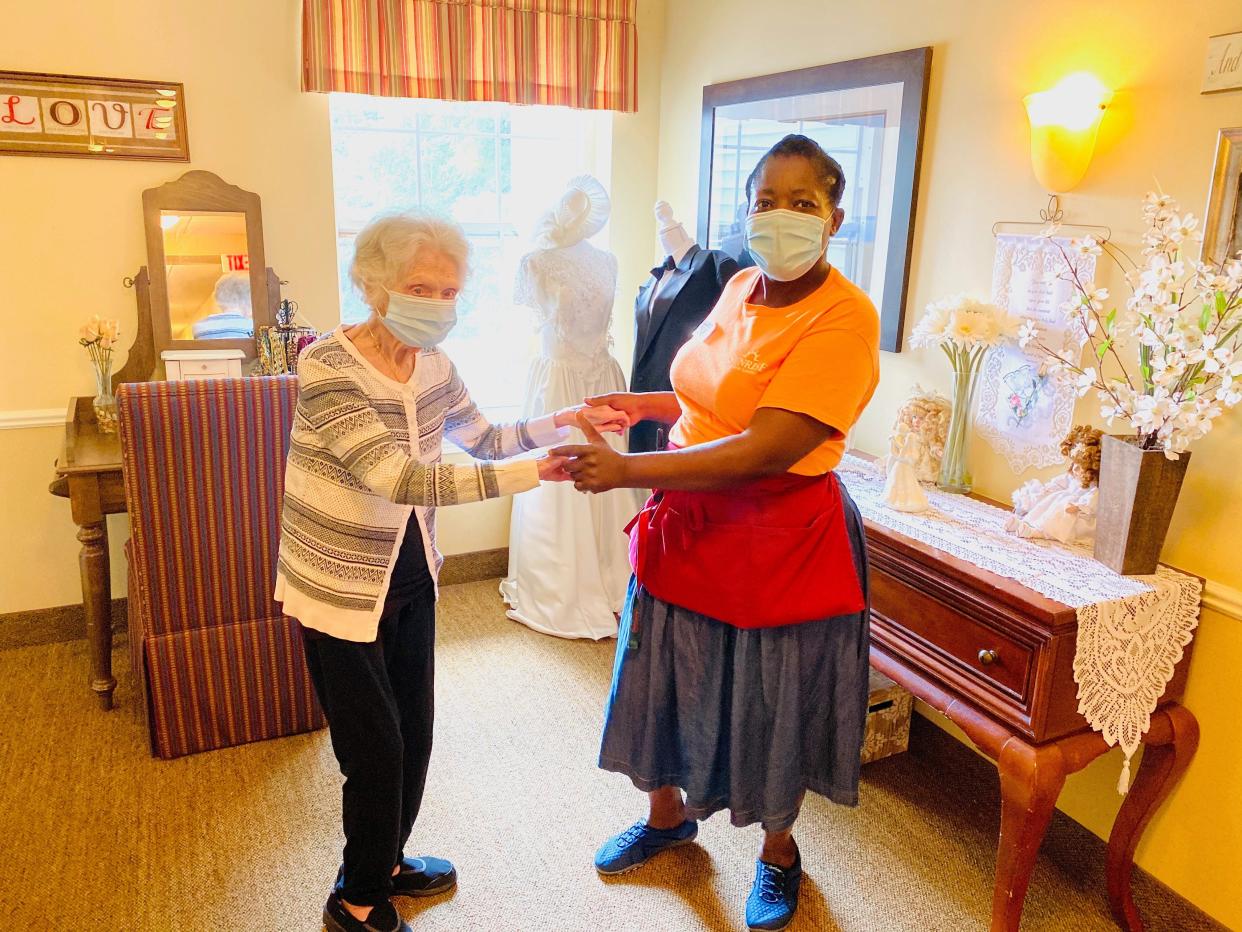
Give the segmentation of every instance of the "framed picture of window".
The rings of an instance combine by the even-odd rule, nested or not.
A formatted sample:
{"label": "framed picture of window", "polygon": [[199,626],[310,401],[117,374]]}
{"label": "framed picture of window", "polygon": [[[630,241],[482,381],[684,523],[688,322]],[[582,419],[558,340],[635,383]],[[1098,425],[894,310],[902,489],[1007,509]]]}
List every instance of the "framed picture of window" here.
{"label": "framed picture of window", "polygon": [[754,264],[745,250],[746,182],[762,154],[786,134],[799,133],[814,139],[841,164],[845,176],[843,225],[828,247],[828,260],[870,295],[881,315],[881,349],[899,353],[901,346],[932,49],[927,47],[704,87],[697,241],[709,248],[722,249],[746,265]]}
{"label": "framed picture of window", "polygon": [[1202,250],[1202,261],[1219,265],[1230,259],[1237,258],[1242,250],[1242,127],[1221,129],[1218,139],[1214,171],[1207,209]]}

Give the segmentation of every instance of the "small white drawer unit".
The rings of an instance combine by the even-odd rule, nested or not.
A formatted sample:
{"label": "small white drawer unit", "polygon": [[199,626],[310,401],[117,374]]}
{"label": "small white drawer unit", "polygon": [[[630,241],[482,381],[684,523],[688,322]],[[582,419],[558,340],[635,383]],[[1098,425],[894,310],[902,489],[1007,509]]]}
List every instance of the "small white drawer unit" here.
{"label": "small white drawer unit", "polygon": [[220,350],[167,350],[160,353],[165,366],[167,380],[174,381],[219,378],[242,378],[243,351],[238,349],[222,349]]}

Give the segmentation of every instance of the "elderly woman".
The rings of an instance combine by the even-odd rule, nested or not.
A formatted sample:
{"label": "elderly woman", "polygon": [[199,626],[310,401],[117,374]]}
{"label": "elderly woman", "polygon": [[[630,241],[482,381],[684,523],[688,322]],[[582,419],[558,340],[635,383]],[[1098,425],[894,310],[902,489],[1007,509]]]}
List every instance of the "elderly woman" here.
{"label": "elderly woman", "polygon": [[591,445],[555,448],[581,491],[634,487],[658,490],[631,529],[634,575],[622,622],[599,766],[625,775],[648,796],[648,817],[605,842],[594,861],[602,875],[629,871],[665,849],[693,840],[698,821],[727,808],[735,825],[761,824],[765,834],[745,915],[748,928],[768,932],[788,926],[797,907],[802,868],[792,830],[808,788],[842,805],[856,804],[867,695],[868,631],[864,541],[860,516],[833,472],[844,452],[845,438],[873,394],[878,378],[879,317],[866,294],[826,262],[825,247],[842,222],[843,170],[812,139],[791,134],[765,153],[747,182],[746,246],[758,266],[738,273],[672,365],[673,392],[594,398],[639,420],[670,424],[671,451],[623,456],[594,434]]}
{"label": "elderly woman", "polygon": [[213,287],[213,300],[218,310],[194,322],[192,327],[193,339],[248,339],[254,335],[251,289],[249,271],[232,271],[220,276]]}
{"label": "elderly woman", "polygon": [[[343,775],[344,860],[322,918],[332,932],[408,929],[389,900],[393,896],[430,896],[453,888],[457,874],[449,862],[431,857],[406,858],[403,851],[420,807],[432,743],[435,601],[439,559],[434,540],[434,508],[518,493],[563,476],[553,458],[448,465],[439,462],[443,435],[478,459],[492,461],[534,450],[563,438],[577,408],[506,426],[490,425],[473,403],[451,360],[437,348],[456,322],[455,305],[467,274],[468,242],[458,225],[420,213],[402,213],[377,218],[357,236],[350,277],[373,312],[364,323],[341,327],[305,350],[299,360],[300,394],[291,435],[275,598],[304,628],[307,666],[330,729],[331,741]],[[591,414],[604,429],[619,430],[621,414]]]}

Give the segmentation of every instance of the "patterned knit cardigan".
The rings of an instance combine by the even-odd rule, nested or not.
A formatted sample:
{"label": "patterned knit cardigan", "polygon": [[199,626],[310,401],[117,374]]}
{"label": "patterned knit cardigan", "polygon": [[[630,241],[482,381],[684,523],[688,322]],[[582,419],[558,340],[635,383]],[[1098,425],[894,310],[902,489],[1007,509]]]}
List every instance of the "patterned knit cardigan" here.
{"label": "patterned knit cardigan", "polygon": [[439,463],[443,434],[478,460],[496,460],[556,443],[569,433],[555,429],[551,415],[506,426],[491,426],[472,401],[452,362],[440,350],[420,351],[412,380],[404,385],[385,376],[367,361],[339,329],[306,349],[299,359],[299,398],[291,433],[275,594],[287,614],[309,627],[342,639],[365,642],[374,640],[400,543],[414,514],[434,579],[442,560],[435,548],[434,507],[496,498],[534,488],[539,482],[536,463],[530,458],[508,462],[453,465]]}

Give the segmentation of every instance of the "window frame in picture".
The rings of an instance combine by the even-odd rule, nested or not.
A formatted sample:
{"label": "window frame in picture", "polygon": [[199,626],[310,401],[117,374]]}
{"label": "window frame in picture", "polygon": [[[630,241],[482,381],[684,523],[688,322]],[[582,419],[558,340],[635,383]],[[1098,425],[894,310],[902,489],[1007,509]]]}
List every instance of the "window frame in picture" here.
{"label": "window frame in picture", "polygon": [[[901,85],[901,95],[892,204],[888,219],[881,306],[877,307],[881,321],[881,350],[901,352],[926,112],[932,51],[929,46],[887,54],[712,85],[704,87],[701,126],[698,240],[705,248],[711,246],[710,212],[713,201],[713,156],[715,151],[717,110],[731,105],[764,102],[837,91],[863,90],[888,85]],[[846,177],[847,193],[851,178]]]}
{"label": "window frame in picture", "polygon": [[1214,167],[1208,202],[1205,212],[1204,238],[1202,244],[1201,261],[1219,265],[1231,258],[1237,258],[1236,250],[1230,252],[1230,246],[1242,243],[1242,126],[1220,129],[1216,150]]}

